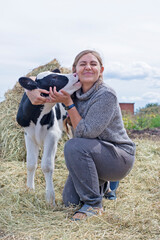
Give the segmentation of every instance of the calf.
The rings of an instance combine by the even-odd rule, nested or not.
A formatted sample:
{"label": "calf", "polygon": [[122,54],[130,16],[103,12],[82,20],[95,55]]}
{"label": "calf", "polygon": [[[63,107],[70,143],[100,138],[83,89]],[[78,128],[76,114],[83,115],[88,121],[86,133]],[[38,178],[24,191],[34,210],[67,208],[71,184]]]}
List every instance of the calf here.
{"label": "calf", "polygon": [[[41,167],[45,177],[46,185],[46,199],[47,203],[55,205],[55,198],[54,187],[52,178],[53,176],[55,156],[57,148],[57,144],[62,135],[63,127],[63,121],[66,115],[66,111],[62,105],[63,104],[46,103],[43,105],[32,105],[25,92],[20,103],[17,115],[17,120],[18,124],[24,127],[24,131],[25,141],[27,153],[27,186],[30,190],[35,188],[34,183],[35,170],[36,170],[39,151],[39,147],[43,147],[43,153],[41,161]],[[64,74],[58,73],[56,69],[55,72],[49,72],[49,71],[38,74],[35,81],[26,77],[22,77],[18,80],[22,87],[28,90],[32,90],[38,88],[49,90],[49,86],[53,88],[55,85],[58,92],[61,88],[70,94],[70,95],[81,87],[81,85],[76,74]]]}

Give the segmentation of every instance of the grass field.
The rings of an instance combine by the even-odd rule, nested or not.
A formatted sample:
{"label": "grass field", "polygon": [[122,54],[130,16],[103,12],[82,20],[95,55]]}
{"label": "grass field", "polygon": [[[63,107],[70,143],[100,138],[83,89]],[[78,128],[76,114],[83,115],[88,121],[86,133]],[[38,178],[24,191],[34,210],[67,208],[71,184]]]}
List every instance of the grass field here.
{"label": "grass field", "polygon": [[56,197],[56,206],[53,208],[46,205],[45,200],[45,185],[44,178],[39,165],[36,174],[36,188],[35,192],[28,192],[26,188],[26,163],[22,161],[6,161],[0,160],[0,240],[5,239],[9,240],[14,239],[27,239],[40,240],[38,239],[51,240],[59,239],[68,240],[76,240],[83,239],[91,240],[98,239],[121,240],[160,240],[160,193],[159,182],[160,166],[159,162],[160,156],[160,140],[155,141],[147,139],[138,139],[134,139],[137,147],[136,161],[133,169],[129,175],[121,182],[117,192],[118,198],[116,201],[103,200],[103,204],[105,212],[102,216],[98,216],[79,222],[71,222],[70,219],[75,210],[74,208],[64,208],[62,201],[62,191],[68,173],[64,162],[63,151],[63,141],[60,142],[57,154],[54,178]]}

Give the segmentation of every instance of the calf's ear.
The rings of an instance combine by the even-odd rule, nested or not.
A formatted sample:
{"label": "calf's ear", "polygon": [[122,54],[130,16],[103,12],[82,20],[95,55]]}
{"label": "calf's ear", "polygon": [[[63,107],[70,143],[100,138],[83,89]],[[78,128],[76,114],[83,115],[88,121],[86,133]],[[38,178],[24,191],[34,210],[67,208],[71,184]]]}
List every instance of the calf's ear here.
{"label": "calf's ear", "polygon": [[51,72],[60,73],[60,70],[59,69],[55,69]]}
{"label": "calf's ear", "polygon": [[20,77],[22,78],[18,78],[20,79],[18,80],[21,86],[26,89],[29,90],[33,90],[37,88],[37,83],[31,79],[27,77]]}

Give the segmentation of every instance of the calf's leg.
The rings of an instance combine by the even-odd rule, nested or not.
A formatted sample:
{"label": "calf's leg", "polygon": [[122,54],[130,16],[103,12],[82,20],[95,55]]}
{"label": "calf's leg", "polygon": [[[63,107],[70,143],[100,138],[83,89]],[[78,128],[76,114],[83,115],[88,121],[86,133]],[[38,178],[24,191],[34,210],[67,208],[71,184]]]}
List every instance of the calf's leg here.
{"label": "calf's leg", "polygon": [[53,182],[53,175],[54,167],[55,155],[57,150],[57,146],[58,140],[56,139],[50,139],[49,141],[45,141],[44,149],[43,154],[42,160],[41,163],[41,167],[45,177],[46,185],[46,199],[47,203],[55,205],[55,194]]}
{"label": "calf's leg", "polygon": [[35,175],[36,167],[37,169],[37,164],[39,148],[37,144],[33,141],[31,137],[27,135],[25,135],[25,141],[27,153],[27,158],[26,156],[27,164],[27,187],[30,189],[35,189],[34,179]]}

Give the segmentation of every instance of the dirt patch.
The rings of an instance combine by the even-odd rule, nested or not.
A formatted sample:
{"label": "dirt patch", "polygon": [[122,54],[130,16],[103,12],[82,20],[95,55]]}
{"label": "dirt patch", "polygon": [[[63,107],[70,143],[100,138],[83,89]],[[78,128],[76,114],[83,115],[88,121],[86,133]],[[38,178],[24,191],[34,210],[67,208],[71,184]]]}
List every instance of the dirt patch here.
{"label": "dirt patch", "polygon": [[154,140],[158,140],[159,142],[160,138],[160,128],[155,128],[153,129],[134,130],[129,130],[127,131],[130,138],[139,138],[139,139],[143,138],[143,139],[145,138]]}

